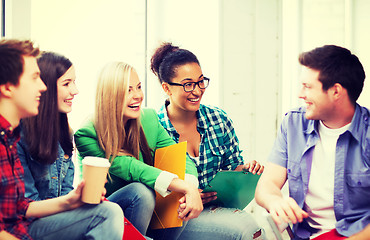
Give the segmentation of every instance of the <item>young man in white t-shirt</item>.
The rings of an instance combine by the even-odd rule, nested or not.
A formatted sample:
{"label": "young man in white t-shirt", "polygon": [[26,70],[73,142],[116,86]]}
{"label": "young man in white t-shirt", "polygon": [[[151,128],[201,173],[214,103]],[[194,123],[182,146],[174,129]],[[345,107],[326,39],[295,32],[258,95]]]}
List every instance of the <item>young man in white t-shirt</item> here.
{"label": "young man in white t-shirt", "polygon": [[[364,84],[365,74],[362,66],[358,58],[345,48],[332,45],[327,45],[301,54],[298,61],[304,66],[301,77],[302,87],[299,96],[305,102],[306,106],[288,112],[283,120],[268,163],[256,189],[256,202],[268,210],[275,222],[290,221],[294,224],[293,229],[296,239],[342,239],[353,235],[352,239],[370,239],[368,228],[364,229],[370,222],[370,111],[356,103]],[[289,185],[289,198],[284,198],[280,190],[288,179]]]}

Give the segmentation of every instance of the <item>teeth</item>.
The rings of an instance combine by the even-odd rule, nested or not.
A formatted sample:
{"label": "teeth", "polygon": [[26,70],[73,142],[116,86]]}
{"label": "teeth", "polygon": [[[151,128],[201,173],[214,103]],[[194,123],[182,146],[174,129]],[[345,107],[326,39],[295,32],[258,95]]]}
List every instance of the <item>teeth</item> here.
{"label": "teeth", "polygon": [[65,100],[64,102],[68,103],[72,103],[72,100]]}
{"label": "teeth", "polygon": [[199,98],[195,99],[189,99],[189,101],[194,102],[200,101],[199,100]]}

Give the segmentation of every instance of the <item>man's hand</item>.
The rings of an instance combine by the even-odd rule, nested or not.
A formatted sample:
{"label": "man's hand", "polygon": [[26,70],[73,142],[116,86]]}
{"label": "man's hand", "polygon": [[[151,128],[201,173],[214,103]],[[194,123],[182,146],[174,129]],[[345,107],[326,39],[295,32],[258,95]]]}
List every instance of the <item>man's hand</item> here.
{"label": "man's hand", "polygon": [[308,218],[308,213],[301,209],[293,198],[289,197],[290,198],[285,198],[277,197],[273,202],[272,200],[270,205],[269,205],[267,210],[269,211],[273,219],[277,225],[281,224],[281,219],[285,222],[287,223],[291,221],[294,224],[298,222],[302,222],[304,218]]}

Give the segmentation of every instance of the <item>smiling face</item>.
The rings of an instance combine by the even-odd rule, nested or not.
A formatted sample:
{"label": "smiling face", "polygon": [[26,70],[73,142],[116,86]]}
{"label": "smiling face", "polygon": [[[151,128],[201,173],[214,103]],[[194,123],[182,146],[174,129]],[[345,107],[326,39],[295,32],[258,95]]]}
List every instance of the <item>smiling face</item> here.
{"label": "smiling face", "polygon": [[299,98],[304,99],[306,106],[306,111],[305,118],[312,120],[320,120],[325,121],[330,119],[334,110],[333,103],[333,99],[331,98],[329,92],[332,90],[324,91],[322,88],[322,84],[319,80],[319,71],[314,70],[306,67],[304,67],[301,74],[302,88],[299,94]]}
{"label": "smiling face", "polygon": [[38,107],[40,103],[40,97],[42,92],[46,91],[46,87],[40,77],[40,71],[35,57],[27,56],[23,56],[24,62],[23,72],[20,77],[19,84],[15,86],[11,84],[10,88],[12,92],[15,106],[16,106],[18,119],[38,115]]}
{"label": "smiling face", "polygon": [[[170,98],[171,105],[177,109],[181,109],[183,111],[190,112],[194,112],[198,110],[200,105],[200,102],[205,91],[205,89],[200,89],[197,84],[193,91],[189,92],[185,92],[183,86],[178,86],[170,85],[166,83],[163,83],[162,86],[165,91]],[[197,82],[203,79],[203,74],[199,64],[195,63],[188,63],[183,65],[176,68],[177,75],[170,81],[174,83],[184,84],[188,82]]]}
{"label": "smiling face", "polygon": [[135,70],[132,70],[130,75],[129,86],[128,91],[126,97],[126,103],[124,106],[124,113],[123,118],[124,116],[124,122],[127,122],[127,120],[132,119],[136,119],[140,117],[140,111],[142,102],[144,97],[143,92],[141,87],[141,83],[137,74]]}
{"label": "smiling face", "polygon": [[79,93],[75,83],[76,78],[74,66],[72,65],[57,81],[58,106],[58,108],[59,112],[64,113],[68,113],[72,111],[72,101],[75,95]]}

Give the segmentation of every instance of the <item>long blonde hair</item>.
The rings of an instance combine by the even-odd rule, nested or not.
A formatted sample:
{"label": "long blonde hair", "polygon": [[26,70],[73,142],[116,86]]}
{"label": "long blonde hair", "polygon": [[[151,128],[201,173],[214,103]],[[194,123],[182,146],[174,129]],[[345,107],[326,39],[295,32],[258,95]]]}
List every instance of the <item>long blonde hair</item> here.
{"label": "long blonde hair", "polygon": [[127,154],[139,159],[140,151],[146,164],[153,165],[152,151],[149,147],[141,125],[140,119],[131,119],[127,121],[126,126],[124,123],[124,108],[126,105],[126,95],[128,91],[131,72],[135,71],[132,66],[122,62],[111,62],[103,68],[99,76],[96,93],[95,116],[94,123],[100,146],[105,152],[107,160],[108,158],[112,163],[116,156]]}

